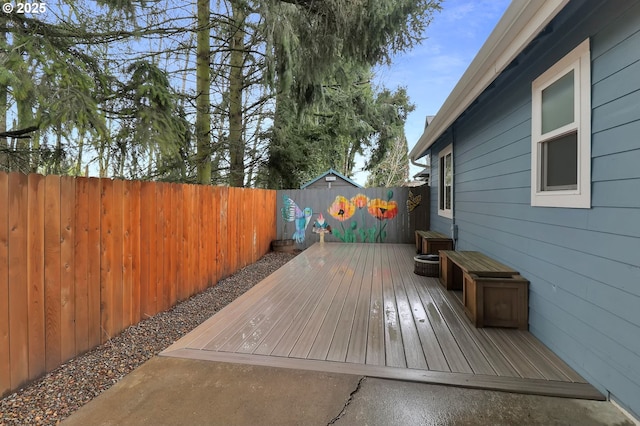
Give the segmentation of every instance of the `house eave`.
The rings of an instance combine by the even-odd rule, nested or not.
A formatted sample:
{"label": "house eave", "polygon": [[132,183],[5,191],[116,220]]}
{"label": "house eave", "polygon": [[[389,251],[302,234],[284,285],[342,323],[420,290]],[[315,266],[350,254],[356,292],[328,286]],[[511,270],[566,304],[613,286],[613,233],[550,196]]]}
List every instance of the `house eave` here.
{"label": "house eave", "polygon": [[409,154],[410,158],[414,161],[424,156],[430,147],[505,69],[548,24],[565,6],[570,0],[521,0],[512,2],[474,59],[441,107],[433,120],[425,130]]}

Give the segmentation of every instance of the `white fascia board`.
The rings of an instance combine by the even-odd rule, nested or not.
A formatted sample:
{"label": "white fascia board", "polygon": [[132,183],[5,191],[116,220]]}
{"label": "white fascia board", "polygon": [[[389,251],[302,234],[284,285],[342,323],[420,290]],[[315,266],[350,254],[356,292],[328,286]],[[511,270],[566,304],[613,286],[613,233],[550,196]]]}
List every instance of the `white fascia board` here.
{"label": "white fascia board", "polygon": [[425,152],[474,101],[552,20],[570,0],[513,0],[496,26],[472,62],[441,107],[437,114],[421,136],[409,155],[414,161],[421,157]]}

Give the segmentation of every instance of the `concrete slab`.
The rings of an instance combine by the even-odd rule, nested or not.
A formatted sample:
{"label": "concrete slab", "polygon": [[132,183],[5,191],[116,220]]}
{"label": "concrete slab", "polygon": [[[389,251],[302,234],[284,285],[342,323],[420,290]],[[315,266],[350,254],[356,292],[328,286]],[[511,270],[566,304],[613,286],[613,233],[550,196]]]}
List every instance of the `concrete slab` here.
{"label": "concrete slab", "polygon": [[128,375],[123,380],[65,420],[62,425],[277,425],[487,425],[634,425],[612,403],[514,394],[362,377],[350,375],[163,357],[156,357]]}
{"label": "concrete slab", "polygon": [[635,425],[632,421],[628,418],[610,402],[569,399],[442,386],[367,378],[362,381],[360,388],[335,423],[335,425],[360,425],[377,426],[400,425],[551,425],[579,425],[584,426],[607,425]]}
{"label": "concrete slab", "polygon": [[134,425],[326,425],[342,410],[352,391],[357,388],[359,376],[343,375],[284,369],[163,357],[156,357],[126,376],[123,380],[83,407],[63,422],[64,426]]}

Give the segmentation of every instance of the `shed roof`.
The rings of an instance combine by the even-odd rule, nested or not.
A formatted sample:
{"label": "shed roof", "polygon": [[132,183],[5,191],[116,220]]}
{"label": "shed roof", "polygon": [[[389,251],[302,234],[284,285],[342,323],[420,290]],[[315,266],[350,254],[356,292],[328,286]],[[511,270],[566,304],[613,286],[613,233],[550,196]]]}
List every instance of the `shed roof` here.
{"label": "shed roof", "polygon": [[424,156],[427,150],[510,64],[563,8],[570,0],[524,0],[512,2],[480,50],[433,119],[428,125],[410,153],[410,158],[414,161]]}
{"label": "shed roof", "polygon": [[342,179],[351,184],[355,187],[360,188],[364,188],[354,181],[338,172],[331,168],[312,180],[309,181],[301,186],[300,189],[304,189],[307,187],[329,175],[334,175]]}

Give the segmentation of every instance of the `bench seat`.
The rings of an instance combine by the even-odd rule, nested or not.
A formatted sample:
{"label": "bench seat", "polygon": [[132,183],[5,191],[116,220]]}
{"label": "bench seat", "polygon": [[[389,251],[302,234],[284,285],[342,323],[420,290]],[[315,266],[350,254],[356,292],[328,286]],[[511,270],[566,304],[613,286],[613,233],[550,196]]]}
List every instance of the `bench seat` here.
{"label": "bench seat", "polygon": [[435,231],[422,231],[419,230],[415,231],[416,245],[416,254],[438,254],[440,250],[453,250],[453,240],[445,235]]}
{"label": "bench seat", "polygon": [[492,326],[528,329],[528,281],[519,275],[517,271],[479,252],[473,251],[452,251],[444,250],[439,252],[440,262],[440,281],[447,290],[462,290],[462,300],[466,314],[476,327]]}

